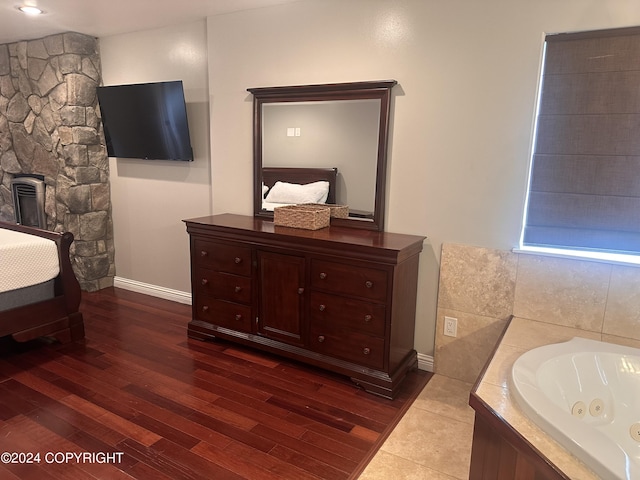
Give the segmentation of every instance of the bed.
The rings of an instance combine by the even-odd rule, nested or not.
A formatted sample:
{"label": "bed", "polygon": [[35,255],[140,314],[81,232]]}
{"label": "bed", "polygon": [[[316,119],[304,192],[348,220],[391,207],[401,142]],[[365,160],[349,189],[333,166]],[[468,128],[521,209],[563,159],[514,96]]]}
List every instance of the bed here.
{"label": "bed", "polygon": [[41,337],[50,337],[64,343],[84,338],[84,326],[82,314],[79,310],[81,292],[79,284],[72,269],[69,252],[73,239],[73,234],[51,232],[32,227],[0,222],[0,317],[0,338],[10,335],[17,341],[22,342]]}
{"label": "bed", "polygon": [[[336,204],[336,196],[337,168],[300,168],[278,167],[262,167],[263,198],[262,209],[272,211],[275,207],[300,203],[319,203]],[[318,184],[326,182],[328,185],[328,190],[325,197],[321,192],[313,199],[315,192],[311,193],[312,197],[308,197],[306,192],[297,197],[298,192],[287,191],[286,195],[290,194],[294,195],[288,199],[293,201],[271,201],[270,197],[274,192],[274,187],[278,181],[291,185],[293,189],[304,186],[305,189],[312,189],[311,184]]]}

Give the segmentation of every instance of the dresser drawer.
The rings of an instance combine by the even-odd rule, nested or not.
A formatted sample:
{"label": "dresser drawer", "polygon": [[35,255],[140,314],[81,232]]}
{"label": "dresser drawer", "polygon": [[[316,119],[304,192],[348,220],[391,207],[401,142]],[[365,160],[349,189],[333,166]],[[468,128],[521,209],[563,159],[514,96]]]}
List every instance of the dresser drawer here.
{"label": "dresser drawer", "polygon": [[195,318],[215,325],[235,330],[247,332],[251,332],[251,309],[250,307],[201,295],[196,296],[196,303],[194,311]]}
{"label": "dresser drawer", "polygon": [[312,287],[343,294],[356,296],[381,302],[385,302],[387,295],[387,271],[381,270],[313,259],[311,263],[311,283]]}
{"label": "dresser drawer", "polygon": [[325,327],[358,330],[371,335],[384,336],[385,330],[385,305],[373,303],[346,297],[318,292],[312,292],[310,298],[310,318],[313,324],[321,328]]}
{"label": "dresser drawer", "polygon": [[311,349],[319,353],[339,358],[364,366],[381,370],[384,366],[384,339],[355,332],[343,332],[321,328],[315,325],[311,327],[309,343]]}
{"label": "dresser drawer", "polygon": [[195,287],[199,295],[204,294],[215,298],[238,303],[250,304],[251,300],[251,278],[219,272],[202,268],[196,269],[195,283]]}
{"label": "dresser drawer", "polygon": [[238,275],[249,276],[251,273],[251,249],[247,247],[210,242],[204,240],[196,239],[193,254],[193,260],[197,266],[203,266],[212,268],[219,271]]}

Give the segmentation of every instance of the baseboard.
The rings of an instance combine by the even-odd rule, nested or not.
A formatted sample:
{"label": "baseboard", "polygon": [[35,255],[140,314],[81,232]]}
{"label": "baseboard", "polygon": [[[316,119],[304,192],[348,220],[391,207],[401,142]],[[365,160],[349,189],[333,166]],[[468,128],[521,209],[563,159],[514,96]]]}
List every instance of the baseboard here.
{"label": "baseboard", "polygon": [[191,292],[184,292],[155,285],[145,283],[116,276],[114,279],[114,287],[136,292],[176,302],[190,305],[192,303]]}
{"label": "baseboard", "polygon": [[434,357],[430,355],[427,355],[419,353],[417,354],[418,362],[418,369],[427,371],[434,372]]}

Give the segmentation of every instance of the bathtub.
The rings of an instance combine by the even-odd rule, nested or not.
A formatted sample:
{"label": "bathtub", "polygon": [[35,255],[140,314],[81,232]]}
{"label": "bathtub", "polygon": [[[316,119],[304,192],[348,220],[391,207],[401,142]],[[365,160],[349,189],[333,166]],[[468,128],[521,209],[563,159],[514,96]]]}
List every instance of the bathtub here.
{"label": "bathtub", "polygon": [[603,479],[640,480],[640,349],[633,348],[575,337],[568,342],[543,346],[524,353],[515,362],[512,368],[510,390],[517,404],[529,418]]}

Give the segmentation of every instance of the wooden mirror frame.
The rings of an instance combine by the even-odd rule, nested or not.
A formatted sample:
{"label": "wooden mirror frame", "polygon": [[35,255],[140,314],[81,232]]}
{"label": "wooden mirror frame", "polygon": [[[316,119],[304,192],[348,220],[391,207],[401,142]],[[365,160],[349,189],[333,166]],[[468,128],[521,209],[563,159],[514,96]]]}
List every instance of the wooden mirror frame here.
{"label": "wooden mirror frame", "polygon": [[380,231],[384,229],[384,221],[386,190],[387,155],[391,98],[391,89],[397,84],[396,80],[307,85],[251,88],[247,89],[254,97],[253,104],[254,116],[253,131],[254,179],[254,216],[259,217],[273,218],[273,212],[269,212],[262,209],[262,148],[263,144],[262,131],[262,106],[266,103],[302,102],[371,99],[380,99],[380,105],[374,210],[372,220],[364,220],[352,218],[341,219],[337,218],[332,218],[331,224],[363,229]]}

